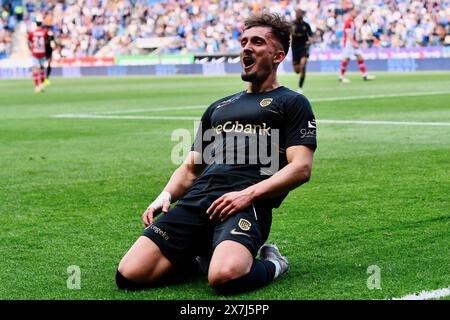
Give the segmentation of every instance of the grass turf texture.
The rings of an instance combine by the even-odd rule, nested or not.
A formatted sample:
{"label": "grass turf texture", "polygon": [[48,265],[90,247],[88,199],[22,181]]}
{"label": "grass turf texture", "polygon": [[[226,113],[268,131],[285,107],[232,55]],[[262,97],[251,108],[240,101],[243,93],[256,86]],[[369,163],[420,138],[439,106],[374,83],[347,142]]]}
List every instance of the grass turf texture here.
{"label": "grass turf texture", "polygon": [[[141,213],[161,190],[176,167],[170,160],[172,130],[179,128],[192,128],[192,121],[101,119],[54,119],[50,115],[66,113],[91,113],[103,111],[167,107],[167,111],[133,114],[142,115],[201,116],[202,110],[169,110],[172,106],[207,105],[215,100],[246,88],[238,75],[223,77],[122,77],[69,79],[55,78],[45,94],[33,94],[32,80],[0,81],[0,299],[224,299],[209,288],[204,277],[188,283],[138,292],[122,292],[116,289],[114,276],[118,260],[142,232]],[[449,201],[450,143],[450,127],[319,124],[318,149],[316,153],[312,181],[290,193],[280,209],[275,210],[270,240],[275,240],[291,263],[291,272],[266,288],[225,299],[383,299],[449,286],[450,205]],[[450,122],[450,92],[437,95],[320,102],[312,103],[317,119],[339,119]],[[306,95],[309,99],[363,95],[376,95],[450,90],[450,73],[380,74],[375,82],[363,82],[357,74],[350,74],[351,84],[338,83],[336,74],[309,74],[305,85]],[[81,290],[67,290],[67,268],[70,264],[81,267]],[[371,264],[381,267],[381,290],[367,289],[367,269]],[[297,77],[293,75],[279,76],[281,84],[296,89]]]}

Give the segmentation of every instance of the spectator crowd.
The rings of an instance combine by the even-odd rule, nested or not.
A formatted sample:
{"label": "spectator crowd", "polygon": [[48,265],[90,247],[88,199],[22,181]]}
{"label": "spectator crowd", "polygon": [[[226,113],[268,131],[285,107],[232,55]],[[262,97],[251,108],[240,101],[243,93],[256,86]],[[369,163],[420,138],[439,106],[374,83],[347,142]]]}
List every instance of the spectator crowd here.
{"label": "spectator crowd", "polygon": [[[57,43],[53,58],[77,58],[95,55],[114,39],[114,45],[106,51],[110,54],[123,52],[124,48],[142,38],[170,37],[173,41],[159,49],[159,53],[191,53],[198,54],[237,53],[239,49],[239,38],[243,26],[242,21],[251,14],[263,10],[281,13],[293,21],[295,16],[296,2],[283,0],[243,0],[239,1],[225,0],[42,0],[2,0],[2,8],[0,14],[0,58],[6,56],[12,45],[12,34],[16,25],[23,20],[29,29],[38,15],[43,16],[44,24],[52,27]],[[450,46],[450,0],[435,1],[431,0],[414,1],[410,0],[344,0],[338,1],[304,0],[299,5],[306,10],[305,20],[310,23],[314,34],[313,48],[326,49],[338,49],[342,43],[345,15],[353,5],[358,5],[363,10],[356,22],[359,30],[358,37],[361,47],[366,48],[376,47],[391,48],[438,46]]]}

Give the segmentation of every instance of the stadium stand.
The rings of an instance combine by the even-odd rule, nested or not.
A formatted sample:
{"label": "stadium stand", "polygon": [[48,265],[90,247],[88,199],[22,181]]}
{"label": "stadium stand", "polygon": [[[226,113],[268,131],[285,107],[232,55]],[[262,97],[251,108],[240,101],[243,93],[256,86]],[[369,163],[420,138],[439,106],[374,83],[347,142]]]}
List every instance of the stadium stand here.
{"label": "stadium stand", "polygon": [[[23,34],[23,28],[30,29],[37,15],[44,16],[44,24],[51,25],[58,43],[53,58],[77,58],[94,56],[101,57],[122,54],[168,54],[173,53],[208,54],[237,53],[239,49],[239,38],[242,28],[242,21],[253,12],[269,8],[271,11],[280,12],[293,19],[296,3],[289,1],[262,0],[258,1],[204,0],[181,1],[171,0],[164,1],[148,0],[117,0],[113,1],[99,0],[56,0],[40,1],[2,0],[2,7],[0,17],[0,59],[10,56],[14,51],[21,51],[20,40],[15,41],[14,33]],[[332,1],[303,1],[302,5],[307,11],[306,17],[316,35],[313,49],[338,49],[341,45],[343,34],[342,30],[345,14],[353,4],[361,5],[363,12],[357,22],[360,27],[360,40],[362,48],[408,48],[434,46],[450,46],[450,8],[448,0],[438,1],[429,0],[421,1],[402,0]]]}
{"label": "stadium stand", "polygon": [[4,6],[3,3],[0,12],[0,59],[4,59],[8,57],[8,56],[11,51],[12,41],[12,31],[14,27],[13,23],[10,24],[12,14],[11,13],[12,9],[10,5],[5,4]]}

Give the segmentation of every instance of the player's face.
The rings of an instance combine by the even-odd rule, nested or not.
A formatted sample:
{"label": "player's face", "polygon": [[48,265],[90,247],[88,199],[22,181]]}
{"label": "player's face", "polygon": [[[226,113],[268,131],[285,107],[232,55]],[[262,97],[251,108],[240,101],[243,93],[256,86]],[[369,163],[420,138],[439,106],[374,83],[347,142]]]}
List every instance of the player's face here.
{"label": "player's face", "polygon": [[248,29],[242,34],[241,41],[240,59],[243,70],[241,76],[242,80],[254,83],[261,83],[265,81],[267,77],[276,71],[276,66],[284,59],[285,55],[278,41],[272,36],[270,27],[259,26]]}
{"label": "player's face", "polygon": [[298,21],[302,21],[304,16],[304,11],[299,9],[297,10],[296,11],[296,20]]}

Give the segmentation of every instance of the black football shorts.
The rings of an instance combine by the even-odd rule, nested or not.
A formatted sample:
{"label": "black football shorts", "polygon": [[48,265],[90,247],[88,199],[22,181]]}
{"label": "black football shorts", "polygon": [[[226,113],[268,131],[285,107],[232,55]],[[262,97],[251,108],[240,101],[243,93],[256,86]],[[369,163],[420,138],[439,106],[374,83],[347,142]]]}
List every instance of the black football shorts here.
{"label": "black football shorts", "polygon": [[305,47],[303,47],[292,51],[292,61],[294,65],[297,64],[299,64],[302,57],[306,57],[309,58],[309,48]]}
{"label": "black football shorts", "polygon": [[218,244],[226,240],[230,240],[235,241],[245,246],[251,253],[255,257],[259,249],[267,239],[269,235],[272,218],[271,208],[261,207],[254,205],[230,217],[223,222],[211,221],[205,210],[200,208],[182,205],[177,205],[166,214],[162,214],[149,226],[144,231],[143,235],[147,237],[155,243],[160,249],[163,255],[176,266],[182,266],[186,261],[190,261],[197,256],[210,256]]}

